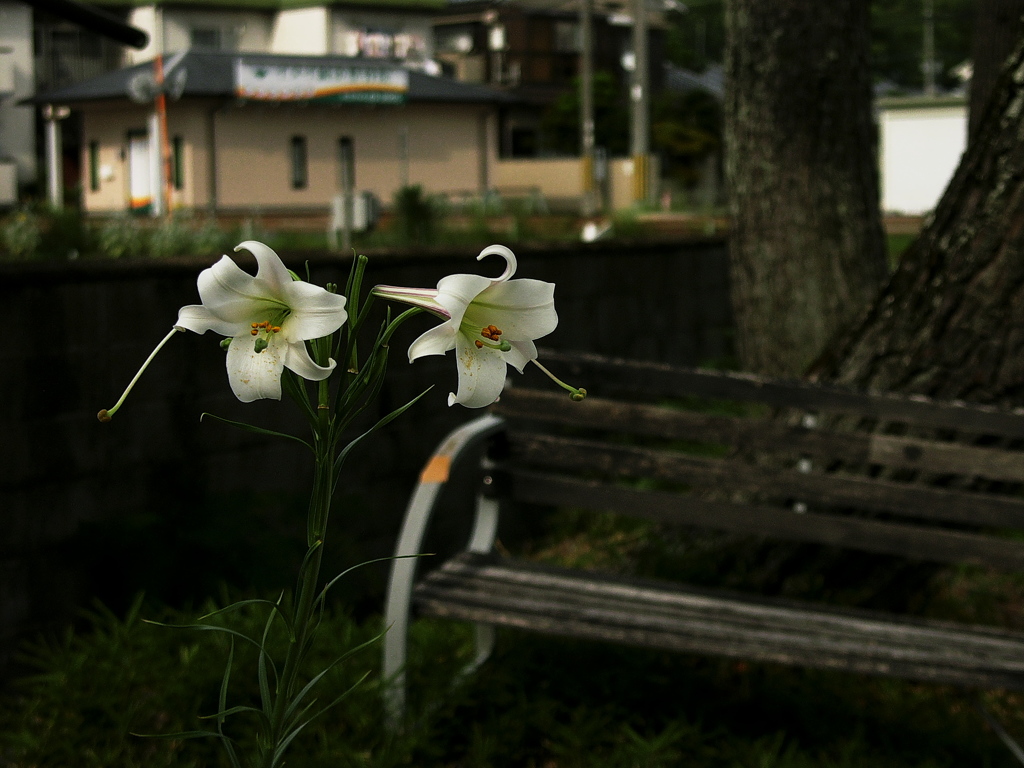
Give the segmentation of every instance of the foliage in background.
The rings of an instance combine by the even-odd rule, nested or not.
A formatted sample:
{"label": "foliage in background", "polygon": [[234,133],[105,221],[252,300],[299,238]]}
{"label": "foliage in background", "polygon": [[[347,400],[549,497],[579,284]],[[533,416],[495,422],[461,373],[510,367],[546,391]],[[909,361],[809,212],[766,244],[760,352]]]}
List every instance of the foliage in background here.
{"label": "foliage in background", "polygon": [[[889,83],[902,92],[919,92],[925,87],[922,61],[923,41],[923,5],[921,0],[889,0],[871,3],[871,64],[875,81],[879,83]],[[962,84],[952,71],[956,66],[970,59],[976,2],[972,0],[934,0],[934,22],[936,70],[936,83],[940,90],[949,90]]]}
{"label": "foliage in background", "polygon": [[[874,80],[878,83],[887,83],[900,92],[921,92],[924,82],[922,63],[923,33],[923,0],[888,0],[871,3],[871,63]],[[725,33],[724,16],[725,0],[687,0],[684,11],[671,11],[666,14],[665,56],[668,61],[683,68],[701,72],[710,65],[724,62]],[[971,42],[976,4],[973,0],[934,0],[935,55],[938,61],[937,84],[943,90],[957,87],[961,83],[950,71],[971,57]]]}
{"label": "foliage in background", "polygon": [[[613,76],[606,72],[595,72],[593,79],[594,125],[596,145],[605,148],[610,155],[626,155],[629,147],[629,112],[624,93]],[[580,104],[578,80],[574,80],[573,87],[561,94],[555,102],[543,113],[541,125],[545,151],[566,155],[578,155],[580,143]]]}
{"label": "foliage in background", "polygon": [[696,185],[701,179],[701,164],[709,157],[721,153],[722,119],[721,103],[713,96],[705,91],[691,91],[683,93],[666,93],[657,99],[652,108],[652,147],[662,158],[664,176],[688,187]]}
{"label": "foliage in background", "polygon": [[433,241],[437,227],[438,212],[436,204],[424,191],[423,187],[417,184],[404,187],[397,191],[394,198],[394,210],[400,236],[404,244],[427,244]]}
{"label": "foliage in background", "polygon": [[145,242],[144,233],[138,218],[127,213],[122,213],[106,220],[100,225],[97,235],[99,251],[108,257],[115,259],[141,257],[144,252]]}
{"label": "foliage in background", "polygon": [[724,58],[725,35],[724,16],[724,0],[687,0],[684,11],[670,11],[666,16],[668,23],[666,31],[665,50],[666,57],[669,62],[685,69],[702,72],[710,65],[722,62]]}
{"label": "foliage in background", "polygon": [[27,206],[18,210],[5,221],[0,229],[0,242],[3,246],[4,255],[10,258],[21,259],[33,255],[38,249],[42,241],[42,231],[39,216]]}

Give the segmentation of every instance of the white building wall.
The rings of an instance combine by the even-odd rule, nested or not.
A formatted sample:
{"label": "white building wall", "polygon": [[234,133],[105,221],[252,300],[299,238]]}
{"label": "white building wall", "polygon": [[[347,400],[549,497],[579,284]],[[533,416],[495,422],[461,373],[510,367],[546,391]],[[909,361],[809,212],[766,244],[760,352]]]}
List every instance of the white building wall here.
{"label": "white building wall", "polygon": [[34,127],[35,123],[34,106],[18,106],[17,102],[32,95],[34,91],[34,67],[33,52],[32,7],[23,3],[0,1],[0,66],[6,71],[0,81],[6,83],[0,93],[0,162],[6,161],[15,165],[18,185],[24,185],[38,180],[37,170]]}
{"label": "white building wall", "polygon": [[190,9],[164,9],[163,16],[165,51],[170,52],[182,51],[191,48],[191,34],[193,29],[215,30],[220,33],[223,44],[222,50],[245,52],[264,52],[269,49],[271,33],[271,15],[248,11],[202,11]]}
{"label": "white building wall", "polygon": [[883,210],[890,213],[923,214],[933,210],[957,167],[966,145],[967,121],[967,107],[964,99],[886,99],[879,103],[880,165]]}
{"label": "white building wall", "polygon": [[146,32],[150,36],[146,48],[136,49],[125,46],[125,55],[128,66],[151,60],[164,51],[162,44],[162,31],[160,27],[160,11],[154,5],[134,7],[130,12],[128,19],[129,24]]}
{"label": "white building wall", "polygon": [[317,55],[325,55],[329,53],[330,33],[330,12],[325,6],[299,9],[283,10],[278,13],[273,25],[270,52],[280,54]]}

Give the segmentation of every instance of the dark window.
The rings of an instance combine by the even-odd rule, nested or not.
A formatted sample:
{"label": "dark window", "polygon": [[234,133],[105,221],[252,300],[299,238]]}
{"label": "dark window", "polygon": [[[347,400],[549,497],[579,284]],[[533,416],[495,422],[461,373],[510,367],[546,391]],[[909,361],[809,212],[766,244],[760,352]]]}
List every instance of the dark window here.
{"label": "dark window", "polygon": [[90,141],[88,147],[89,169],[89,176],[90,190],[95,192],[100,189],[99,147],[99,141]]}
{"label": "dark window", "polygon": [[293,136],[291,139],[291,184],[293,189],[303,189],[307,187],[308,183],[308,163],[306,138],[303,136]]}
{"label": "dark window", "polygon": [[536,130],[529,128],[513,128],[511,131],[511,156],[515,158],[538,157],[538,138]]}
{"label": "dark window", "polygon": [[190,44],[191,48],[200,50],[217,51],[222,50],[222,39],[221,30],[214,28],[192,28],[190,31]]}
{"label": "dark window", "polygon": [[179,190],[183,189],[184,182],[183,161],[183,140],[181,136],[174,136],[172,140],[171,153],[171,167],[172,181],[174,189]]}
{"label": "dark window", "polygon": [[342,190],[347,190],[351,191],[355,186],[355,168],[354,147],[352,137],[345,136],[339,138],[338,146],[339,168],[339,179]]}

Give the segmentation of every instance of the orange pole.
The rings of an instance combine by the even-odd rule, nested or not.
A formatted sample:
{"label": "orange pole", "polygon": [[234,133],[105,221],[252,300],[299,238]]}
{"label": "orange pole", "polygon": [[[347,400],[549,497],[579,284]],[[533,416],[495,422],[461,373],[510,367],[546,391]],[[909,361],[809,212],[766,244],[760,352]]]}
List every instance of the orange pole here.
{"label": "orange pole", "polygon": [[158,54],[154,61],[157,92],[155,103],[160,126],[161,154],[163,172],[164,214],[169,217],[171,211],[171,199],[173,188],[173,181],[171,175],[171,157],[167,117],[167,101],[164,89],[163,54]]}

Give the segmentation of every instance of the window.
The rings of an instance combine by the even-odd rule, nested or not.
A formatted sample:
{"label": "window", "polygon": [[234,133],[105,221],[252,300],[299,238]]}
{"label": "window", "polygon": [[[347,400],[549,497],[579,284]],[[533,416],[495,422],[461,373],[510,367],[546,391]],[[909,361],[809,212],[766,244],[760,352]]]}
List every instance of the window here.
{"label": "window", "polygon": [[183,150],[184,152],[183,138],[179,135],[173,137],[171,144],[171,178],[173,186],[175,190],[182,190],[184,183],[184,165]]}
{"label": "window", "polygon": [[581,32],[579,24],[575,22],[561,21],[556,21],[554,26],[555,36],[555,51],[563,53],[579,53],[582,48],[582,43]]}
{"label": "window", "polygon": [[340,186],[343,191],[350,191],[354,189],[355,185],[355,162],[353,141],[351,137],[345,136],[339,138],[338,147],[339,173],[339,178]]}
{"label": "window", "polygon": [[222,50],[222,39],[221,30],[216,28],[192,28],[190,31],[190,47],[194,49],[212,51],[218,51]]}
{"label": "window", "polygon": [[99,141],[90,141],[88,147],[89,177],[89,182],[90,190],[94,192],[100,190],[99,145]]}
{"label": "window", "polygon": [[291,185],[293,189],[305,189],[308,184],[308,163],[306,138],[303,136],[293,136],[291,139]]}

